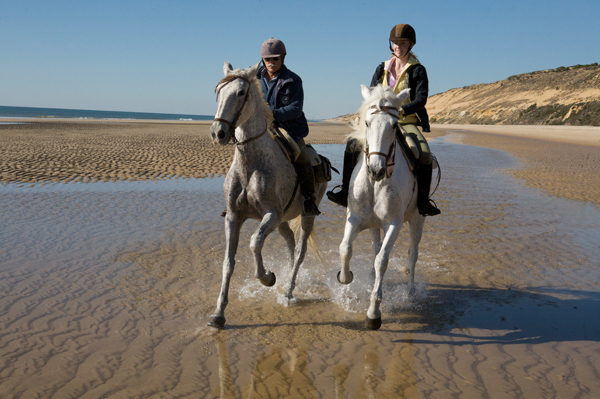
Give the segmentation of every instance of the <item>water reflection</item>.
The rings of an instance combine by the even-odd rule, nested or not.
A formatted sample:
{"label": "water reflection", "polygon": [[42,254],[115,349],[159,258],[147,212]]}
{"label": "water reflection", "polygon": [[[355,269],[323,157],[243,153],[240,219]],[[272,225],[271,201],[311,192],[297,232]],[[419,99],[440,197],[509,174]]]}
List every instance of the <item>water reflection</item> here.
{"label": "water reflection", "polygon": [[[531,382],[530,397],[559,396],[553,384],[565,389],[598,386],[596,379],[574,381],[583,369],[597,374],[593,359],[599,358],[600,327],[596,316],[599,312],[600,210],[589,205],[548,197],[500,171],[519,164],[510,154],[437,140],[431,143],[443,167],[443,180],[437,195],[444,214],[427,221],[416,272],[423,292],[414,303],[405,299],[406,230],[399,238],[386,277],[386,318],[380,332],[365,331],[364,316],[370,291],[368,277],[373,259],[369,234],[359,236],[355,245],[355,283],[342,287],[336,281],[345,210],[324,200],[316,227],[323,260],[310,253],[298,277],[296,306],[284,307],[277,302],[277,286],[268,290],[253,279],[252,254],[248,247],[254,225],[250,222],[242,235],[234,280],[227,331],[203,333],[218,293],[224,251],[222,178],[152,182],[135,182],[10,185],[0,187],[0,294],[1,321],[0,356],[7,359],[0,395],[43,396],[43,392],[59,392],[71,397],[108,395],[123,396],[193,396],[249,397],[290,394],[320,397],[413,397],[448,391],[454,397],[494,396],[496,385],[485,378],[501,381],[515,393]],[[275,233],[265,245],[266,266],[284,275],[282,240]],[[318,146],[337,168],[341,168],[344,147]],[[568,384],[553,377],[569,372]],[[331,187],[342,179],[335,174]],[[202,347],[185,346],[191,340]]]}

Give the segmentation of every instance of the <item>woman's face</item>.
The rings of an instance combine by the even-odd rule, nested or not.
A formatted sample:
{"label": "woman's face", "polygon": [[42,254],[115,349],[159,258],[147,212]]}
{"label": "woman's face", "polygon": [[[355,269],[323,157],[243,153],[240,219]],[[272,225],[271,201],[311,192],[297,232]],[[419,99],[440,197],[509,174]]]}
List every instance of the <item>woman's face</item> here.
{"label": "woman's face", "polygon": [[397,58],[402,58],[406,57],[409,53],[411,47],[411,43],[410,40],[406,39],[399,39],[393,41],[393,51]]}

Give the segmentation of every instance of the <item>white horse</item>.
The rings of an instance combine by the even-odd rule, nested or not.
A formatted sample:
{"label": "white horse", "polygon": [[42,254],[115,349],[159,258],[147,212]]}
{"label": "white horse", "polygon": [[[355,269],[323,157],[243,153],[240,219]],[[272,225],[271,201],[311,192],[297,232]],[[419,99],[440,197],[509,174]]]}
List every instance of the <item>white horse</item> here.
{"label": "white horse", "polygon": [[[234,268],[241,226],[248,219],[260,220],[259,226],[251,238],[250,247],[254,255],[256,276],[264,286],[273,286],[277,280],[274,274],[265,270],[261,253],[266,237],[277,228],[283,237],[290,255],[290,278],[286,287],[288,300],[292,299],[296,276],[306,253],[308,240],[313,230],[314,217],[301,217],[298,246],[294,233],[287,222],[300,216],[303,197],[294,167],[267,131],[273,119],[272,112],[264,100],[256,74],[259,64],[246,70],[233,68],[225,61],[224,70],[225,77],[216,87],[218,106],[214,121],[210,129],[211,136],[214,143],[224,145],[233,139],[236,147],[234,159],[225,180],[224,189],[227,207],[225,218],[226,252],[223,267],[222,285],[215,312],[210,318],[209,326],[223,328],[225,323],[224,311],[227,304],[230,281]],[[315,195],[317,204],[321,201],[328,183],[315,183]]]}
{"label": "white horse", "polygon": [[[417,182],[402,154],[401,149],[396,140],[397,123],[400,106],[409,93],[409,89],[403,91],[397,96],[390,88],[379,85],[371,89],[361,84],[361,91],[364,101],[359,111],[359,122],[355,126],[356,130],[351,136],[360,142],[364,152],[355,168],[350,182],[346,222],[344,236],[340,246],[341,270],[338,274],[338,281],[343,284],[350,284],[354,278],[349,266],[352,253],[352,244],[361,230],[370,229],[372,234],[373,248],[376,255],[374,263],[375,279],[367,315],[367,326],[371,329],[378,329],[381,325],[382,280],[388,264],[390,254],[404,222],[408,220],[410,231],[410,245],[408,253],[410,275],[409,280],[410,295],[414,295],[414,272],[418,254],[418,247],[423,231],[424,217],[419,214],[417,207]],[[380,228],[384,233],[383,244],[380,235]]]}

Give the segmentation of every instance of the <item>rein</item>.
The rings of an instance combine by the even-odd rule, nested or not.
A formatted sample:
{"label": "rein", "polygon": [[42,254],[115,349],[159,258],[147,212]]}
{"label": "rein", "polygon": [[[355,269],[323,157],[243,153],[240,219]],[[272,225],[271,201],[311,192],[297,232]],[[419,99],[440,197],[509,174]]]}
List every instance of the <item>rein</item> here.
{"label": "rein", "polygon": [[[395,156],[395,151],[397,139],[395,137],[387,154],[380,152],[369,152],[368,140],[365,140],[366,148],[362,151],[366,154],[367,162],[368,162],[371,155],[380,155],[384,157],[386,161],[386,177],[391,177],[393,171],[393,167],[395,164],[394,160]],[[398,120],[399,116],[399,111],[397,107],[383,106],[379,107],[375,105],[368,108],[371,109],[376,109],[371,115],[379,113],[385,113],[389,115]],[[396,114],[390,112],[395,110]]]}

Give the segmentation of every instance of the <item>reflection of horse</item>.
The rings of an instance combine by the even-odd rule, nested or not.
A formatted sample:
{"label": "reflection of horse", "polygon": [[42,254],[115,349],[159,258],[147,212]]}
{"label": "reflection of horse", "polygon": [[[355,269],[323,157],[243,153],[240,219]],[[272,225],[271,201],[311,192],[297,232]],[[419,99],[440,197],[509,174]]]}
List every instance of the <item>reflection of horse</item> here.
{"label": "reflection of horse", "polygon": [[[347,216],[344,235],[340,248],[342,267],[337,279],[344,284],[351,284],[353,277],[349,264],[352,253],[352,243],[360,231],[370,229],[372,233],[373,245],[376,256],[374,264],[375,274],[375,281],[367,314],[367,326],[372,329],[378,329],[381,324],[381,313],[379,307],[382,300],[382,280],[387,267],[390,253],[404,222],[409,221],[410,237],[410,247],[408,253],[410,271],[409,284],[411,296],[414,292],[414,270],[418,255],[418,245],[422,236],[424,217],[417,211],[417,192],[416,179],[402,155],[400,146],[396,140],[399,106],[408,95],[408,90],[404,90],[397,97],[389,87],[376,86],[372,90],[363,85],[362,94],[365,99],[359,111],[360,122],[353,136],[361,143],[365,153],[359,161],[353,173],[349,189]],[[380,228],[384,231],[383,246],[380,235]]]}
{"label": "reflection of horse", "polygon": [[[266,131],[274,118],[264,99],[256,75],[257,65],[246,70],[240,69],[233,70],[230,64],[226,62],[224,68],[225,78],[217,84],[218,108],[210,131],[214,143],[225,145],[232,139],[236,147],[234,159],[224,183],[224,189],[227,207],[225,218],[226,250],[223,266],[222,284],[216,310],[208,324],[221,329],[225,323],[224,311],[228,301],[229,284],[233,272],[240,231],[243,223],[248,219],[260,220],[259,227],[252,236],[250,245],[255,261],[255,275],[265,286],[274,286],[276,279],[274,273],[265,271],[261,251],[267,236],[277,228],[283,237],[290,254],[291,275],[286,290],[288,299],[292,299],[298,270],[305,257],[308,241],[313,229],[314,217],[301,217],[298,245],[288,222],[300,216],[303,197],[299,189],[295,170],[278,145]],[[322,199],[327,183],[315,183],[315,194],[317,205]]]}

